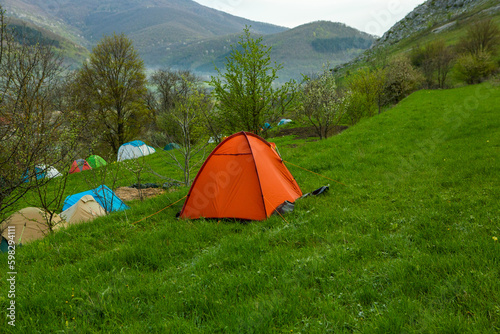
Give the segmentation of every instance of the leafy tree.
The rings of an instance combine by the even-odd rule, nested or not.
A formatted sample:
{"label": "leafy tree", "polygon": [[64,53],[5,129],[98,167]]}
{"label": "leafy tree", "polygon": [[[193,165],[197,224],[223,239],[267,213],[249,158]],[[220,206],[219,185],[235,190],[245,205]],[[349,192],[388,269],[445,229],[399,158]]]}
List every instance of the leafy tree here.
{"label": "leafy tree", "polygon": [[[375,108],[380,115],[381,109],[385,101],[384,98],[384,89],[387,75],[385,69],[379,68],[371,70],[367,68],[359,70],[350,77],[349,76],[347,85],[350,91],[352,92],[351,101],[349,108],[351,116],[351,121],[358,120],[363,116],[373,116]],[[354,102],[358,100],[359,106]]]}
{"label": "leafy tree", "polygon": [[412,64],[420,69],[425,78],[426,84],[430,89],[436,85],[440,88],[445,88],[446,80],[451,69],[455,58],[455,53],[451,47],[446,46],[446,43],[442,40],[438,40],[427,43],[424,47],[417,47],[413,49],[411,55]]}
{"label": "leafy tree", "polygon": [[348,100],[345,93],[343,93],[337,88],[335,78],[330,70],[326,69],[316,78],[305,78],[301,99],[302,103],[300,110],[300,114],[306,118],[314,127],[320,139],[327,138],[330,129],[340,123],[348,105]]}
{"label": "leafy tree", "polygon": [[484,52],[495,54],[500,44],[500,30],[497,24],[491,19],[484,19],[473,24],[468,27],[466,34],[458,43],[458,48],[461,53],[478,54]]}
{"label": "leafy tree", "polygon": [[226,59],[225,73],[217,67],[218,76],[211,78],[210,85],[214,88],[213,93],[218,102],[217,106],[221,117],[224,119],[227,131],[234,132],[243,130],[258,133],[265,122],[274,122],[289,109],[292,103],[295,91],[293,81],[288,82],[278,88],[275,87],[275,81],[278,77],[277,73],[284,66],[275,63],[272,67],[270,54],[271,48],[262,44],[262,37],[255,39],[251,37],[250,30],[247,26],[237,45],[233,46],[230,54]]}
{"label": "leafy tree", "polygon": [[123,34],[119,35],[114,34],[110,36],[105,36],[93,49],[89,61],[84,63],[82,67],[78,72],[77,81],[80,92],[79,105],[81,111],[86,115],[88,123],[98,130],[113,152],[117,154],[120,145],[138,136],[147,120],[148,112],[145,99],[146,95],[146,81],[145,68],[143,62],[134,48],[131,41]]}

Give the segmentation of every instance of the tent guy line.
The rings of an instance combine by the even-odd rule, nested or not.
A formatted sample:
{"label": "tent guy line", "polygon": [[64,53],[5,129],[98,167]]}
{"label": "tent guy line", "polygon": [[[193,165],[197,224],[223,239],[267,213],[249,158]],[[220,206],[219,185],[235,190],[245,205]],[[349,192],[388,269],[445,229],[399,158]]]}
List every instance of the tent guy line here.
{"label": "tent guy line", "polygon": [[152,214],[137,221],[131,224],[134,225],[153,216],[157,214],[174,205],[187,197],[187,195],[183,197],[167,206],[160,210]]}
{"label": "tent guy line", "polygon": [[347,187],[347,185],[341,182],[337,181],[325,176],[307,169],[289,162],[284,160],[283,161],[284,163],[289,164],[293,166],[297,167],[314,174],[329,180],[345,186]]}

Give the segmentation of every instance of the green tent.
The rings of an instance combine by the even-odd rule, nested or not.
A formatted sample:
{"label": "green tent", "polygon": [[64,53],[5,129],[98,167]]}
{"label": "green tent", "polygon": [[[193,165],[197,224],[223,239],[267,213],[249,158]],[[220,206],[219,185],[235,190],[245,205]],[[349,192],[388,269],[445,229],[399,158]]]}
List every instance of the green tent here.
{"label": "green tent", "polygon": [[175,149],[179,149],[182,147],[176,143],[171,143],[167,144],[164,148],[164,150],[168,151],[171,150]]}
{"label": "green tent", "polygon": [[86,160],[88,163],[92,168],[92,169],[103,166],[107,165],[107,162],[101,157],[97,155],[91,155],[91,156],[86,159]]}

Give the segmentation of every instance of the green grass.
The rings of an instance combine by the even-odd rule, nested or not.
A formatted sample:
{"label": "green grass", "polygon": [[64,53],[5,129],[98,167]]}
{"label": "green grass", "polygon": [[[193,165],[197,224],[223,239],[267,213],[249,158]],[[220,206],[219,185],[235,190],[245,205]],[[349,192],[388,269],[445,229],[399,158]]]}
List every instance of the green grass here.
{"label": "green grass", "polygon": [[[489,83],[450,90],[416,92],[389,111],[361,123],[328,140],[313,142],[284,137],[274,138],[284,159],[344,184],[339,184],[290,165],[289,169],[305,193],[329,182],[331,190],[323,196],[298,200],[295,211],[285,216],[286,222],[278,217],[246,224],[228,221],[178,220],[174,218],[183,201],[137,224],[140,219],[158,211],[186,194],[186,188],[143,202],[131,202],[131,209],[61,231],[17,250],[16,328],[12,328],[2,316],[0,327],[4,333],[215,333],[496,333],[500,331],[500,243],[492,238],[500,236],[499,176],[500,168],[500,90]],[[7,309],[6,256],[0,256],[2,275],[0,282],[0,308]],[[123,182],[134,183],[132,179],[123,176]]]}

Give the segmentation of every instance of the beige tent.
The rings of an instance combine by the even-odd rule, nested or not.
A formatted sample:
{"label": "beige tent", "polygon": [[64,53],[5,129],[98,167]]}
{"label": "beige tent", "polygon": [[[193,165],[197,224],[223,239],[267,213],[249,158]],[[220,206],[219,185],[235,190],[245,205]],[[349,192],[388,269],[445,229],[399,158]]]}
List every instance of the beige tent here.
{"label": "beige tent", "polygon": [[61,218],[70,224],[74,224],[92,220],[100,216],[106,215],[106,212],[102,206],[97,202],[93,196],[89,195],[86,195],[81,198],[73,205],[64,211],[60,213]]}
{"label": "beige tent", "polygon": [[[42,238],[50,232],[47,226],[48,214],[42,209],[34,207],[28,207],[17,212],[8,217],[2,224],[0,228],[2,235],[5,239],[10,240],[9,235],[14,234],[16,244],[23,244]],[[52,224],[56,225],[52,229],[56,230],[61,227],[61,218],[56,213],[52,218]]]}

